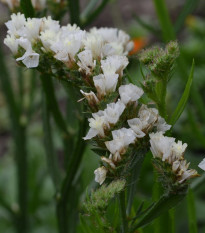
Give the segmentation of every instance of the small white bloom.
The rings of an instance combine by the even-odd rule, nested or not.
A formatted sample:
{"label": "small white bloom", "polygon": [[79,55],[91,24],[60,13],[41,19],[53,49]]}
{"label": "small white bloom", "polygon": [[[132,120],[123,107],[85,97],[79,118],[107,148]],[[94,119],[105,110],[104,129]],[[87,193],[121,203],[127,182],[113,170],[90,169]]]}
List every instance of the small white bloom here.
{"label": "small white bloom", "polygon": [[205,171],[205,158],[199,163],[198,167]]}
{"label": "small white bloom", "polygon": [[56,42],[58,37],[58,33],[54,32],[56,31],[50,30],[44,30],[46,31],[42,31],[40,36],[38,37],[40,38],[43,45],[46,50],[50,50],[50,48],[54,42]]}
{"label": "small white bloom", "polygon": [[8,29],[8,33],[17,37],[25,35],[24,34],[24,32],[26,20],[24,14],[19,13],[15,14],[12,14],[11,16],[11,20],[4,24],[6,25]]}
{"label": "small white bloom", "polygon": [[182,158],[185,151],[187,147],[187,144],[186,143],[182,144],[182,141],[178,141],[177,144],[175,141],[172,145],[172,151],[173,157],[178,158],[176,159],[180,159]]}
{"label": "small white bloom", "polygon": [[112,43],[108,43],[103,46],[102,50],[102,54],[106,57],[114,55],[123,55],[124,48],[122,44],[115,42],[110,42]]}
{"label": "small white bloom", "polygon": [[99,112],[95,113],[92,114],[93,118],[89,118],[88,120],[90,123],[89,122],[90,129],[87,134],[86,137],[82,138],[85,140],[88,140],[98,135],[102,136],[103,137],[105,136],[104,131],[104,129],[108,127],[108,122],[107,122],[103,111],[97,111]]}
{"label": "small white bloom", "polygon": [[99,183],[101,186],[102,184],[105,180],[106,179],[107,169],[103,166],[101,167],[100,167],[94,171],[95,177],[95,181]]}
{"label": "small white bloom", "polygon": [[113,55],[108,57],[104,60],[101,60],[101,67],[103,71],[104,75],[110,75],[118,73],[121,77],[123,75],[123,71],[128,64],[128,60],[126,56]]}
{"label": "small white bloom", "polygon": [[60,29],[59,21],[53,20],[50,15],[49,17],[48,15],[47,19],[45,16],[42,20],[41,29],[41,31],[50,30],[55,32],[58,33]]}
{"label": "small white bloom", "polygon": [[[97,29],[98,28],[93,28],[90,30],[91,34],[97,35],[102,37],[105,42],[110,44],[110,43],[114,44],[111,46],[116,50],[115,54],[122,55],[127,55],[128,53],[132,48],[130,44],[130,36],[123,31],[116,28],[111,28],[103,27],[105,28],[101,28]],[[126,45],[128,45],[129,43],[129,46]],[[115,48],[118,47],[117,49]],[[124,49],[121,49],[122,48]]]}
{"label": "small white bloom", "polygon": [[107,104],[107,108],[104,111],[105,117],[108,122],[112,124],[118,123],[117,122],[119,119],[125,108],[125,105],[119,100],[115,103],[113,103]]}
{"label": "small white bloom", "polygon": [[30,40],[37,39],[39,36],[40,28],[42,21],[42,19],[34,18],[30,19],[32,18],[28,18],[26,22],[25,23],[25,29],[26,37]]}
{"label": "small white bloom", "polygon": [[127,121],[128,123],[128,124],[135,133],[137,138],[141,138],[145,136],[145,133],[141,130],[143,130],[143,125],[140,119],[138,118],[133,118],[135,119],[131,119]]}
{"label": "small white bloom", "polygon": [[15,36],[11,35],[7,35],[7,36],[4,40],[4,44],[7,45],[13,54],[16,55],[18,51],[18,42]]}
{"label": "small white bloom", "polygon": [[159,116],[158,119],[156,126],[157,126],[157,131],[160,131],[165,132],[171,128],[171,125],[167,124],[164,118],[163,118]]}
{"label": "small white bloom", "polygon": [[87,33],[87,35],[86,37],[83,41],[85,48],[85,50],[91,50],[92,52],[93,57],[94,59],[98,59],[102,57],[102,49],[104,45],[104,41],[101,36],[98,36],[93,34]]}
{"label": "small white bloom", "polygon": [[81,71],[83,71],[87,74],[85,75],[91,74],[92,70],[94,69],[96,65],[96,61],[93,61],[93,59],[92,52],[89,50],[85,50],[81,52],[78,55],[79,60],[77,64],[78,64],[80,72]]}
{"label": "small white bloom", "polygon": [[162,132],[156,132],[158,133],[153,133],[149,134],[150,138],[151,149],[150,147],[150,149],[154,157],[158,157],[162,159],[162,161],[168,160],[172,153],[172,146],[175,140],[176,139],[172,137],[168,137],[164,136]]}
{"label": "small white bloom", "polygon": [[94,84],[97,90],[99,96],[102,97],[107,94],[115,91],[118,81],[118,76],[120,75],[116,74],[106,75],[101,74],[93,77]]}
{"label": "small white bloom", "polygon": [[132,129],[122,128],[121,129],[112,131],[113,140],[105,142],[105,144],[108,150],[114,155],[113,159],[114,161],[118,161],[121,159],[120,154],[121,154],[125,153],[127,146],[135,142],[136,136],[133,130]]}
{"label": "small white bloom", "polygon": [[126,105],[127,103],[137,101],[143,94],[144,93],[142,89],[135,85],[131,84],[126,84],[128,85],[121,85],[119,88],[119,92],[121,99],[122,102]]}
{"label": "small white bloom", "polygon": [[156,126],[156,123],[158,119],[158,110],[154,108],[149,108],[145,105],[142,105],[139,110],[138,115],[141,121],[142,125],[142,127],[143,131],[147,132],[152,129],[155,124]]}
{"label": "small white bloom", "polygon": [[33,68],[38,66],[39,62],[39,54],[34,52],[32,49],[31,42],[29,40],[22,38],[18,39],[18,41],[19,45],[25,49],[26,51],[23,56],[16,59],[16,61],[22,61],[24,65],[28,68]]}
{"label": "small white bloom", "polygon": [[57,54],[54,57],[59,60],[65,62],[70,62],[75,61],[75,56],[80,49],[82,45],[82,39],[85,34],[85,32],[83,31],[78,31],[75,33],[68,32],[64,31],[63,33],[62,31],[59,33],[58,40],[51,45],[51,50]]}

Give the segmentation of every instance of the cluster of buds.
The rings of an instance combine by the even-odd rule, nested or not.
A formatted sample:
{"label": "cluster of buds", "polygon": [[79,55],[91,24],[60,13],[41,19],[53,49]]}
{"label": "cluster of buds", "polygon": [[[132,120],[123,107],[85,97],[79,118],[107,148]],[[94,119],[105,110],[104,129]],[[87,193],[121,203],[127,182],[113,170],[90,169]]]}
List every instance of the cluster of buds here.
{"label": "cluster of buds", "polygon": [[[70,79],[69,74],[73,71],[77,71],[80,77],[81,83],[79,90],[86,100],[86,104],[92,115],[92,117],[88,119],[90,128],[83,140],[91,140],[100,151],[102,151],[101,158],[102,166],[95,170],[95,180],[101,185],[109,176],[113,179],[118,178],[123,174],[123,170],[130,162],[133,158],[133,153],[144,147],[149,148],[149,134],[150,136],[151,149],[155,157],[161,156],[162,160],[173,165],[173,171],[178,177],[180,183],[198,174],[193,170],[187,170],[188,166],[182,156],[186,146],[179,143],[174,143],[174,139],[168,140],[163,134],[172,127],[159,115],[157,108],[152,108],[141,103],[140,100],[144,92],[141,88],[135,85],[126,83],[124,71],[128,64],[127,56],[129,52],[133,47],[133,43],[125,32],[114,28],[93,28],[88,32],[82,30],[75,25],[60,26],[58,21],[53,20],[49,17],[40,19],[35,18],[26,20],[24,15],[18,13],[17,15],[13,14],[10,21],[6,23],[8,30],[8,34],[4,42],[12,51],[17,61],[29,68],[41,66],[45,73],[44,58],[48,57],[52,59],[52,64],[57,64],[55,70],[62,69],[62,66],[66,68],[68,72],[66,77],[69,82]],[[159,144],[156,138],[157,134],[159,138]],[[165,147],[161,140],[165,143]]]}

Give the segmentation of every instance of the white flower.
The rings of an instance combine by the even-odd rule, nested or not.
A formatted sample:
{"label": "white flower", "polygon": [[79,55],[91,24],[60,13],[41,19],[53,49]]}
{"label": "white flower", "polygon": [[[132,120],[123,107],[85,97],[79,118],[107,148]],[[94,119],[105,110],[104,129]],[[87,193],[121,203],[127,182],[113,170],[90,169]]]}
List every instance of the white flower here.
{"label": "white flower", "polygon": [[93,57],[94,59],[98,59],[102,57],[102,49],[104,45],[104,41],[101,36],[98,36],[93,34],[87,33],[87,35],[86,37],[83,41],[85,48],[85,50],[91,50],[92,52]]}
{"label": "white flower", "polygon": [[44,30],[46,31],[42,31],[40,36],[38,37],[40,38],[43,45],[46,50],[50,50],[51,45],[55,42],[56,42],[58,37],[58,33],[54,32],[56,31],[50,30]]}
{"label": "white flower", "polygon": [[190,169],[188,170],[190,163],[186,163],[188,162],[185,160],[181,160],[179,161],[175,161],[172,166],[172,170],[175,172],[178,177],[179,183],[181,183],[193,177],[199,176],[198,175],[198,174],[196,170],[192,169]]}
{"label": "white flower", "polygon": [[96,65],[96,61],[93,61],[93,59],[92,52],[89,50],[85,50],[81,52],[78,55],[79,60],[77,64],[78,64],[80,72],[81,71],[83,71],[87,74],[85,75],[91,74],[92,70],[94,69]]}
{"label": "white flower", "polygon": [[158,119],[158,110],[154,108],[149,108],[145,105],[142,105],[139,110],[138,115],[141,121],[142,125],[142,127],[143,131],[147,132],[152,129]]}
{"label": "white flower", "polygon": [[163,118],[159,116],[158,119],[156,126],[157,126],[157,131],[160,131],[165,132],[171,128],[171,125],[167,124],[164,118]]}
{"label": "white flower", "polygon": [[183,158],[183,155],[187,147],[187,144],[186,143],[182,144],[182,141],[178,141],[177,144],[175,141],[172,145],[172,153],[175,158],[179,159]]}
{"label": "white flower", "polygon": [[125,108],[125,105],[119,100],[115,103],[113,103],[107,104],[107,108],[104,110],[104,114],[106,119],[109,123],[113,124],[117,123],[117,122],[119,119]]}
{"label": "white flower", "polygon": [[7,36],[4,40],[4,44],[7,45],[13,54],[16,55],[18,51],[18,42],[15,36],[11,35],[7,35]]}
{"label": "white flower", "polygon": [[22,61],[24,65],[28,68],[33,68],[38,66],[39,62],[39,54],[34,52],[32,49],[31,42],[26,39],[22,38],[18,39],[18,41],[19,45],[25,49],[26,51],[22,57],[16,59],[16,61]]}
{"label": "white flower", "polygon": [[198,167],[205,171],[205,158],[199,163]]}
{"label": "white flower", "polygon": [[64,62],[68,62],[75,61],[75,56],[80,49],[82,44],[82,39],[85,34],[85,32],[81,31],[74,33],[63,31],[65,32],[60,32],[59,35],[58,40],[51,45],[51,50],[55,52],[56,54],[54,57],[59,60]]}
{"label": "white flower", "polygon": [[122,128],[121,129],[113,131],[112,132],[113,139],[114,140],[105,142],[105,144],[108,150],[114,155],[113,159],[114,161],[118,161],[122,159],[121,158],[120,154],[126,153],[125,152],[128,145],[134,143],[136,136],[133,130],[132,129]]}
{"label": "white flower", "polygon": [[93,77],[94,84],[97,90],[99,96],[102,97],[107,94],[115,91],[118,81],[118,76],[120,75],[116,74],[106,75],[101,74]]}
{"label": "white flower", "polygon": [[149,134],[150,138],[151,149],[150,147],[150,149],[154,157],[158,157],[162,159],[162,161],[168,160],[171,155],[172,150],[172,146],[175,140],[176,139],[172,137],[168,137],[164,136],[162,132],[156,132],[158,133],[153,133]]}
{"label": "white flower", "polygon": [[95,177],[95,181],[99,183],[100,185],[104,182],[106,178],[107,170],[103,165],[102,167],[100,167],[94,171]]}
{"label": "white flower", "polygon": [[143,125],[140,119],[138,118],[133,118],[135,119],[131,119],[127,121],[128,123],[128,124],[135,133],[137,138],[141,138],[145,136],[145,133],[141,130],[143,130]]}
{"label": "white flower", "polygon": [[[102,37],[106,43],[112,43],[111,47],[112,46],[116,50],[115,54],[123,55],[127,55],[128,53],[132,48],[131,44],[130,43],[130,38],[128,34],[127,34],[123,31],[116,28],[107,28],[106,27],[102,28],[96,29],[98,28],[92,28],[90,31],[92,34],[97,35]],[[126,45],[130,44],[129,45],[129,46]],[[117,49],[115,48],[118,47]],[[118,48],[121,47],[120,49]],[[133,46],[133,43],[132,44]],[[124,49],[121,49],[122,48]]]}
{"label": "white flower", "polygon": [[128,104],[126,103],[137,101],[143,94],[144,93],[142,89],[135,85],[131,84],[126,84],[128,85],[121,85],[119,88],[119,95],[120,93],[121,100],[124,104]]}
{"label": "white flower", "polygon": [[11,16],[11,20],[4,24],[6,25],[8,29],[8,33],[17,37],[23,36],[24,34],[24,32],[25,28],[24,28],[26,21],[24,14],[19,13],[15,14],[12,14]]}
{"label": "white flower", "polygon": [[54,32],[58,33],[60,29],[59,21],[53,20],[52,20],[51,16],[48,16],[46,19],[45,16],[42,20],[41,29],[41,31],[50,30],[54,31]]}
{"label": "white flower", "polygon": [[95,106],[99,101],[94,92],[90,91],[92,92],[87,93],[81,90],[80,91],[85,97],[88,101],[89,104],[92,105],[94,104]]}
{"label": "white flower", "polygon": [[102,53],[105,57],[115,55],[123,55],[124,48],[122,44],[115,42],[110,42],[112,43],[108,43],[104,45],[102,49]]}
{"label": "white flower", "polygon": [[123,71],[128,64],[128,58],[124,56],[114,55],[108,57],[104,60],[101,60],[101,67],[103,71],[104,75],[109,75],[117,73],[118,74],[121,76],[123,75]]}
{"label": "white flower", "polygon": [[99,112],[95,113],[92,114],[93,118],[89,118],[88,120],[90,123],[89,122],[90,129],[87,134],[86,137],[82,138],[85,140],[88,140],[98,135],[102,136],[102,137],[106,136],[104,134],[104,129],[108,127],[108,124],[104,115],[104,112],[102,111],[97,111]]}
{"label": "white flower", "polygon": [[28,38],[30,40],[37,39],[39,35],[41,23],[42,23],[42,19],[34,18],[30,19],[32,18],[28,18],[26,22],[25,23],[25,30],[26,38]]}

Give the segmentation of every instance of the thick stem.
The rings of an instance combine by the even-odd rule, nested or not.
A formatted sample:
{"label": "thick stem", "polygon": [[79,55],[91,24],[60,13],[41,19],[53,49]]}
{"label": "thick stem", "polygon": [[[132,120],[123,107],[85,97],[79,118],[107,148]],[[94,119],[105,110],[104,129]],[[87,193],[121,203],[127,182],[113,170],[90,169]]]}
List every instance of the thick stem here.
{"label": "thick stem", "polygon": [[121,217],[121,232],[123,233],[127,233],[128,231],[128,225],[126,213],[125,197],[125,191],[122,191],[119,195],[119,202]]}

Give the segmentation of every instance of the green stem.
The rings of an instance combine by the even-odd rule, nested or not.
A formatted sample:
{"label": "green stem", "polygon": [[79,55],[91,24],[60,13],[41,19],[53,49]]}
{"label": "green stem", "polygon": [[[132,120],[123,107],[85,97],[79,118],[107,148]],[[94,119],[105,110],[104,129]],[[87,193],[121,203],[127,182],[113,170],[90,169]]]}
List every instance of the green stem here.
{"label": "green stem", "polygon": [[59,233],[67,233],[69,229],[68,226],[68,213],[67,206],[69,198],[70,191],[72,190],[72,183],[78,170],[84,151],[86,145],[82,138],[85,134],[87,122],[87,119],[83,118],[80,122],[78,135],[76,144],[75,149],[71,157],[71,160],[68,166],[66,176],[63,182],[62,188],[60,193],[59,194],[59,199],[57,200],[57,204],[56,208],[57,216],[58,221]]}
{"label": "green stem", "polygon": [[12,87],[9,74],[3,59],[4,57],[0,47],[0,62],[1,72],[0,79],[6,99],[8,106],[11,120],[12,128],[12,132],[14,140],[15,148],[15,154],[17,174],[18,194],[18,201],[20,209],[18,216],[17,215],[16,228],[18,233],[24,233],[28,232],[28,187],[27,180],[28,182],[27,168],[28,166],[27,161],[26,138],[26,130],[25,126],[21,125],[20,119],[21,115],[19,108],[16,103]]}
{"label": "green stem", "polygon": [[70,23],[73,24],[77,24],[79,27],[81,24],[80,19],[79,15],[80,17],[80,11],[79,0],[68,0],[69,11],[70,17]]}
{"label": "green stem", "polygon": [[128,231],[128,226],[126,213],[125,198],[125,191],[122,191],[119,195],[119,203],[120,207],[121,219],[121,232],[123,233],[127,233]]}
{"label": "green stem", "polygon": [[195,201],[193,193],[191,189],[188,190],[187,201],[188,208],[189,224],[189,233],[196,233],[198,232],[197,227],[196,211],[195,206]]}
{"label": "green stem", "polygon": [[45,95],[45,93],[43,93],[43,111],[42,115],[43,119],[44,139],[46,152],[47,162],[49,172],[51,176],[51,178],[57,191],[59,190],[61,180],[59,167],[58,166],[57,156],[55,153],[55,151],[53,143],[52,134],[50,126],[50,114],[48,106]]}

